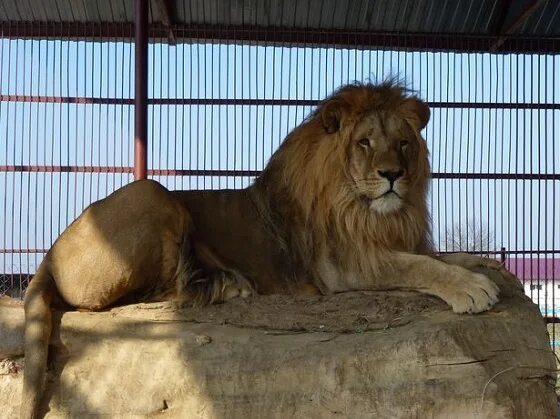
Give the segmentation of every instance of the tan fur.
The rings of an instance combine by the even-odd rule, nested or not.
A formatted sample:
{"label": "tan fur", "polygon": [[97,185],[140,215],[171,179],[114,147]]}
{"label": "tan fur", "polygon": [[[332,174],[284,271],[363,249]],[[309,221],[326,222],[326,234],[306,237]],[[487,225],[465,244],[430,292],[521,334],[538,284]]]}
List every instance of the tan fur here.
{"label": "tan fur", "polygon": [[40,400],[46,369],[47,349],[52,326],[50,307],[52,299],[59,305],[66,304],[79,309],[100,310],[110,305],[127,301],[146,301],[170,298],[177,276],[185,274],[180,255],[182,244],[189,227],[189,217],[185,210],[172,199],[168,191],[156,182],[147,180],[131,183],[102,200],[92,204],[66,229],[49,250],[27,290],[25,298],[25,356],[24,385],[21,407],[21,418],[39,417]]}
{"label": "tan fur", "polygon": [[[425,195],[429,173],[426,145],[417,130],[423,123],[413,109],[418,108],[427,113],[427,107],[415,99],[407,98],[403,89],[388,84],[376,87],[368,85],[352,85],[342,88],[330,99],[326,100],[310,118],[293,132],[272,159],[266,171],[256,183],[267,182],[274,186],[279,197],[287,195],[294,203],[293,212],[292,227],[301,242],[313,243],[309,251],[320,251],[316,247],[335,242],[331,249],[346,269],[359,271],[365,275],[377,275],[381,267],[376,263],[372,264],[369,255],[373,252],[388,250],[418,251],[420,244],[428,245],[430,240],[428,215],[425,203]],[[416,170],[411,174],[410,187],[403,210],[389,216],[373,212],[356,197],[356,187],[349,178],[349,148],[355,148],[352,132],[357,123],[372,112],[384,117],[392,112],[416,129],[417,147]],[[332,112],[334,106],[338,115],[340,128],[329,135],[322,124],[325,112]],[[376,168],[370,166],[369,171],[374,174]]]}
{"label": "tan fur", "polygon": [[[213,294],[207,291],[224,283],[224,276],[233,286],[260,293],[307,293],[311,291],[327,293],[359,289],[377,289],[396,288],[411,289],[439,296],[450,304],[456,312],[478,312],[489,309],[497,300],[498,289],[489,279],[460,267],[465,258],[455,258],[457,265],[442,262],[433,256],[426,199],[430,171],[427,146],[420,133],[429,120],[429,107],[397,84],[386,83],[381,85],[359,84],[344,86],[327,99],[298,127],[291,132],[251,187],[238,191],[177,191],[171,193],[187,208],[193,219],[192,262],[200,279],[186,276],[185,294],[202,302],[214,302]],[[401,173],[393,183],[393,193],[386,194],[390,180],[380,173]]]}
{"label": "tan fur", "polygon": [[81,309],[99,310],[113,304],[177,297],[181,303],[208,304],[254,293],[322,294],[361,289],[411,289],[441,297],[457,312],[475,313],[489,309],[497,300],[498,289],[489,279],[456,265],[473,266],[484,261],[467,257],[448,258],[446,263],[432,256],[426,196],[429,178],[428,150],[420,132],[429,120],[429,107],[399,86],[388,83],[380,85],[360,84],[345,86],[328,98],[298,127],[291,132],[251,187],[243,190],[200,191],[169,191],[153,181],[135,182],[92,205],[62,234],[47,254],[27,292],[25,304],[26,318],[26,361],[21,418],[37,417],[46,366],[47,347],[51,329],[50,306],[52,300]]}

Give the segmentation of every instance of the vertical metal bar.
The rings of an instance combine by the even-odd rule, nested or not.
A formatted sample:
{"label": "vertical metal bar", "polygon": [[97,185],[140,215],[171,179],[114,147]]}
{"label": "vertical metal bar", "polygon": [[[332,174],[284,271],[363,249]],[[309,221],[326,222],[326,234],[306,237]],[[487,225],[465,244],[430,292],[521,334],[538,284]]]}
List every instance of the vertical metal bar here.
{"label": "vertical metal bar", "polygon": [[[235,45],[233,45],[232,72],[230,75],[228,71],[228,79],[232,78],[231,82],[227,83],[232,85],[232,90],[231,97],[237,98],[237,75],[238,47]],[[232,162],[233,162],[232,166],[235,171],[237,164],[237,122],[238,106],[234,105],[232,114],[233,114],[233,125],[232,157],[233,155]],[[237,187],[238,178],[232,179],[232,184],[234,188]],[[232,23],[232,18],[230,13],[229,22],[230,26]],[[228,135],[228,150],[230,145],[229,134]],[[228,63],[229,61],[229,44],[228,46]],[[231,1],[229,6],[231,9]],[[235,28],[234,30],[234,37],[235,35]],[[229,122],[227,122],[228,126],[229,128]],[[229,156],[228,159],[229,162]]]}
{"label": "vertical metal bar", "polygon": [[147,178],[147,118],[148,54],[148,0],[135,0],[135,96],[134,100],[135,108],[135,131],[134,154],[134,179],[137,180]]}
{"label": "vertical metal bar", "polygon": [[[526,206],[531,196],[527,197],[527,182],[524,178],[522,181],[522,195],[523,199],[521,207],[521,220],[517,219],[516,221],[516,225],[521,227],[521,248],[524,248],[527,241],[526,232],[527,215]],[[521,143],[521,154],[516,153],[519,162],[519,156],[521,156],[521,166],[522,173],[526,173],[527,170],[525,156],[527,156],[527,145],[524,139],[527,132],[527,110],[521,110],[522,114],[523,127],[521,135],[518,139]],[[528,95],[527,88],[527,82],[525,74],[527,63],[526,56],[525,54],[521,54],[523,68],[522,75],[522,103],[528,103],[527,97]],[[533,291],[535,290],[532,272],[532,254],[528,253],[528,258],[523,261],[529,264],[529,271],[531,295],[531,299],[533,299]],[[518,66],[518,76],[520,74]]]}
{"label": "vertical metal bar", "polygon": [[[73,69],[75,73],[74,84],[74,89],[76,96],[80,90],[80,72],[78,63],[80,60],[80,46],[83,45],[79,42],[75,42],[75,61]],[[78,202],[78,177],[75,173],[72,177],[74,186],[73,197],[74,197],[73,208],[73,218],[75,218],[77,214]],[[74,122],[74,135],[77,137],[79,134],[80,129],[79,124],[80,110],[84,106],[80,107],[78,104],[74,104],[75,115]],[[74,150],[74,162],[76,165],[78,161],[78,152],[79,148],[76,143]],[[39,69],[40,67],[40,58],[39,60]]]}
{"label": "vertical metal bar", "polygon": [[[183,169],[185,168],[184,163],[184,151],[185,131],[183,123],[186,120],[185,115],[185,109],[191,109],[183,105],[181,108],[181,116],[179,121],[180,127],[179,131],[180,139],[180,168]],[[181,97],[184,98],[185,96],[185,86],[186,82],[185,71],[186,73],[185,58],[186,54],[185,51],[185,47],[186,43],[182,41],[181,46],[181,87]],[[184,189],[184,176],[180,176],[180,189]],[[179,61],[176,57],[177,68],[179,65]],[[179,48],[177,45],[177,49]]]}
{"label": "vertical metal bar", "polygon": [[[34,222],[31,218],[31,178],[36,176],[30,173],[26,175],[27,180],[25,188],[22,181],[22,194],[24,189],[26,194],[27,215],[27,219],[25,223],[26,233],[26,243],[25,247],[26,265],[25,274],[27,275],[31,272],[30,265],[30,260],[31,256],[29,249],[33,247],[30,243],[31,238],[30,229],[30,224]],[[23,106],[23,110],[22,121],[27,120],[28,127],[27,138],[28,142],[27,147],[27,155],[26,157],[30,163],[32,162],[31,157],[31,144],[32,140],[31,135],[32,115],[32,107],[30,103],[28,110],[28,114],[26,119],[25,111],[26,105]],[[24,53],[23,64],[23,74],[27,74],[27,66],[32,66],[32,63],[28,63],[26,50],[28,44],[30,47],[30,55],[31,61],[33,56],[33,41],[24,41],[23,49]],[[30,80],[24,80],[23,94],[29,85],[29,94],[32,95],[33,75],[31,71],[29,73]],[[21,282],[23,275],[20,278],[20,288],[21,286]],[[23,230],[23,219],[22,221],[21,229]],[[25,131],[23,129],[22,138]],[[23,210],[20,207],[20,212]],[[21,243],[22,247],[23,249],[23,243]]]}
{"label": "vertical metal bar", "polygon": [[[171,155],[175,156],[175,150],[177,142],[177,137],[175,129],[176,125],[175,125],[177,105],[171,105],[166,107],[167,127],[167,131],[166,142],[167,146],[166,155],[166,169],[176,168],[176,165],[171,166],[170,161],[170,157]],[[166,97],[172,97],[171,92],[171,85],[170,81],[173,76],[174,79],[174,89],[176,89],[177,74],[172,74],[172,72],[171,57],[172,50],[176,52],[175,46],[173,49],[168,42],[165,47],[167,55],[167,66],[166,70],[167,86],[167,93]],[[176,187],[177,176],[173,176],[173,179],[168,178],[166,184],[168,188],[171,188],[171,180],[173,180],[174,190]],[[171,149],[170,138],[174,139],[173,149]],[[173,118],[171,118],[172,112],[173,110]],[[173,121],[173,126],[172,128],[171,121]],[[173,163],[175,159],[173,156]]]}
{"label": "vertical metal bar", "polygon": [[[111,133],[109,130],[110,126],[108,122],[111,115],[114,119],[115,111],[114,106],[110,105],[105,105],[105,121],[107,133],[102,135],[105,137],[105,153],[106,165],[114,166],[116,164],[114,159],[116,154],[115,131],[114,125]],[[111,53],[109,43],[102,43],[102,46],[107,45],[105,61],[106,69],[105,67],[106,89],[105,89],[107,97],[116,97],[110,94],[110,80],[115,78],[110,75],[111,67]],[[111,191],[109,188],[109,178],[113,179],[113,175],[109,174],[104,174],[105,178],[103,196],[108,195]],[[116,51],[116,40],[112,40],[112,48]],[[109,144],[113,144],[113,151],[111,154]],[[113,62],[113,66],[116,70],[116,66]],[[103,73],[103,67],[102,69],[102,75]]]}
{"label": "vertical metal bar", "polygon": [[[534,249],[538,251],[538,244],[534,248],[533,237],[533,215],[534,181],[530,179],[529,184],[529,207],[527,212],[529,223],[528,239],[532,250]],[[533,133],[533,120],[534,110],[528,110],[529,126],[529,135],[524,137],[524,142],[528,148],[529,158],[528,169],[530,173],[533,173],[533,141],[532,137]],[[540,307],[540,298],[542,285],[538,267],[538,253],[534,254],[531,254],[531,276],[536,278],[536,285],[537,303]],[[529,94],[529,99],[526,101],[530,103],[535,100],[533,87],[534,85],[535,69],[534,65],[535,55],[530,55],[530,69]],[[535,259],[536,254],[537,269],[536,272],[534,271]],[[540,225],[540,221],[538,218],[537,225],[537,230]],[[525,239],[523,242],[524,247],[527,245]],[[547,307],[545,302],[545,312]]]}
{"label": "vertical metal bar", "polygon": [[[96,62],[98,58],[95,53],[95,42],[86,43],[85,54],[89,52],[90,66],[86,65],[86,94],[91,97],[95,97],[95,88]],[[89,129],[88,131],[90,140],[89,149],[84,144],[84,161],[89,161],[89,166],[94,166],[94,146],[96,139],[94,129],[95,114],[97,106],[95,104],[88,106],[89,112],[89,117],[84,125],[89,125]],[[94,173],[89,171],[89,195],[87,199],[84,199],[83,206],[84,208],[93,201],[93,193]],[[86,182],[87,173],[84,176],[84,182]],[[88,84],[90,84],[89,93],[88,92]],[[88,28],[83,29],[87,32]],[[84,196],[85,194],[85,185],[84,187]],[[88,50],[88,44],[90,47]]]}
{"label": "vertical metal bar", "polygon": [[[208,116],[208,105],[204,105],[200,107],[203,112],[202,123],[202,129],[197,128],[197,131],[202,137],[203,148],[202,153],[202,167],[205,172],[208,168],[207,163],[208,141],[207,134],[208,126],[207,128]],[[203,44],[202,49],[203,53],[201,58],[199,55],[199,64],[200,72],[203,76],[203,83],[198,85],[204,87],[200,97],[208,98],[208,75],[207,73],[208,69],[207,62],[208,48],[207,44]],[[201,2],[202,14],[202,21],[206,23],[205,2]],[[202,178],[203,189],[207,189],[208,181],[208,175],[204,175]],[[197,122],[197,126],[200,122],[200,112],[199,114],[199,119]],[[200,138],[198,138],[199,142]]]}
{"label": "vertical metal bar", "polygon": [[[14,175],[12,210],[12,215],[14,222],[14,226],[21,226],[18,228],[12,228],[12,239],[13,247],[21,248],[22,239],[21,234],[22,219],[21,218],[23,173],[20,173],[18,182],[18,176]],[[23,138],[23,126],[21,134],[18,130],[18,121],[19,117],[17,107],[13,113],[13,131],[12,131],[14,146],[13,153],[13,162],[18,161],[18,156],[21,156],[21,162],[23,165],[23,156],[24,146],[23,141],[14,140],[22,136]],[[14,86],[14,92],[18,92],[21,81],[20,77],[22,72],[20,65],[20,39],[15,39],[15,53],[14,57],[15,61],[13,65],[15,69]],[[22,274],[22,252],[20,251],[17,257],[18,265],[16,269],[20,279]],[[16,202],[17,190],[19,187],[19,208]],[[21,144],[21,151],[18,150],[18,142]],[[18,21],[16,28],[20,25]],[[22,110],[26,109],[23,105]]]}
{"label": "vertical metal bar", "polygon": [[[152,125],[152,144],[154,144],[156,139],[153,133],[158,132],[158,150],[157,157],[155,153],[151,154],[152,167],[156,167],[163,168],[165,160],[164,155],[168,156],[169,144],[169,124],[166,125],[164,130],[163,122],[164,114],[168,116],[169,107],[162,104],[158,105],[157,124]],[[153,72],[152,79],[152,83],[156,83],[156,73],[155,69],[156,61],[156,46],[159,50],[157,61],[159,62],[159,79],[158,83],[159,91],[159,97],[162,98],[168,96],[168,88],[166,95],[164,88],[164,80],[169,77],[169,73],[164,77],[164,73],[165,70],[169,71],[169,68],[164,66],[164,51],[163,42],[159,42],[153,46],[152,65]],[[166,142],[165,143],[166,148],[164,151],[164,137]],[[153,86],[153,91],[155,97],[155,86]],[[162,181],[161,175],[158,181]]]}
{"label": "vertical metal bar", "polygon": [[[235,81],[235,66],[230,67],[231,63],[235,63],[234,59],[230,61],[230,49],[232,49],[232,45],[225,45],[225,52],[226,54],[225,63],[226,72],[225,76],[226,84],[224,97],[228,98],[232,97],[235,98],[235,89],[231,87]],[[224,107],[225,113],[225,153],[226,169],[233,168],[235,163],[230,160],[230,150],[231,146],[230,133],[230,127],[233,126],[233,135],[235,138],[235,125],[230,125],[230,113],[235,113],[235,106],[231,111],[229,107]],[[226,181],[226,188],[235,187],[235,178],[228,177]],[[235,56],[235,46],[233,46],[233,53]],[[230,25],[231,23],[231,13],[230,15]],[[233,149],[232,154],[236,153]],[[274,135],[270,135],[271,139]],[[274,72],[274,66],[272,70]],[[233,75],[233,81],[232,78],[232,73]],[[233,124],[235,122],[234,118]]]}
{"label": "vertical metal bar", "polygon": [[[271,46],[272,50],[271,65],[271,98],[275,99],[276,88],[274,87],[277,85],[276,76],[276,69],[277,65],[276,52],[278,48],[278,45],[272,44]],[[273,105],[270,109],[270,118],[269,151],[269,155],[271,155],[274,149],[275,125],[274,126],[275,118],[275,108]],[[296,97],[299,97],[299,89],[296,83]],[[263,169],[265,166],[267,162],[263,161]],[[270,25],[270,18],[268,18],[268,25]],[[299,49],[297,49],[295,54],[298,54]],[[227,112],[226,114],[226,122],[227,120]],[[229,55],[228,58],[229,61]]]}
{"label": "vertical metal bar", "polygon": [[[189,153],[188,157],[189,163],[189,168],[191,169],[195,168],[193,164],[193,127],[194,129],[193,116],[195,108],[197,112],[197,122],[199,117],[198,114],[199,106],[190,105],[189,110]],[[195,46],[194,44],[190,44],[189,49],[189,63],[190,67],[189,86],[189,97],[193,98],[194,73],[196,69],[194,64]],[[196,181],[196,186],[198,189],[198,177],[190,176],[189,179],[189,188],[192,189]],[[193,19],[193,2],[189,2],[189,8],[191,19]],[[198,51],[199,47],[199,43],[196,43],[196,49],[197,67],[198,65],[198,60],[199,56]],[[199,71],[196,71],[197,79],[199,76]],[[197,85],[199,87],[199,79]]]}
{"label": "vertical metal bar", "polygon": [[[448,240],[449,236],[448,232],[450,227],[448,223],[448,202],[449,200],[447,196],[447,182],[443,181],[443,191],[444,219],[443,226],[445,233],[445,241],[444,250],[448,252]],[[450,113],[449,108],[445,107],[445,127],[444,132],[445,140],[444,159],[445,157],[444,170],[446,171],[448,167],[447,160],[448,162],[448,150],[453,148],[454,143],[451,143],[448,149],[448,137],[454,138],[448,134],[450,125],[449,121],[450,117]],[[453,86],[455,89],[455,80],[451,77],[451,71],[455,69],[451,65],[452,52],[447,51],[446,56],[446,101],[450,101],[450,82],[453,81]],[[452,157],[455,153],[451,153]],[[453,126],[454,128],[454,121]]]}
{"label": "vertical metal bar", "polygon": [[[163,142],[164,135],[162,123],[162,115],[166,108],[163,104],[151,105],[151,154],[147,160],[151,160],[150,166],[154,168],[162,168],[163,160]],[[151,78],[152,87],[151,92],[151,97],[155,97],[160,98],[164,97],[163,78],[163,46],[162,42],[157,42],[152,45],[151,50],[151,67],[152,71]],[[158,69],[155,68],[159,64]],[[157,153],[156,151],[157,144]]]}
{"label": "vertical metal bar", "polygon": [[[264,169],[266,162],[266,137],[265,132],[266,126],[271,124],[272,114],[269,121],[267,118],[267,107],[263,105],[262,110],[262,120],[263,122],[261,128],[261,152],[260,161],[258,166],[261,170]],[[268,52],[275,47],[268,44],[268,40],[265,36],[265,41],[263,49],[263,73],[262,98],[265,99],[268,97],[267,85],[267,81],[269,77],[269,73],[266,71],[269,67],[267,61]],[[267,23],[270,27],[270,14],[268,14],[267,19]],[[274,68],[274,60],[272,63],[272,72]],[[295,88],[297,92],[297,83]],[[296,115],[297,113],[297,107],[296,109]],[[296,52],[297,55],[297,49]]]}
{"label": "vertical metal bar", "polygon": [[[279,81],[277,84],[278,86],[278,97],[283,98],[284,62],[285,64],[284,54],[286,49],[283,41],[279,48],[280,49],[279,54],[280,58],[278,75]],[[278,142],[279,144],[283,141],[282,129],[283,106],[278,106]],[[306,67],[307,47],[306,49],[304,45],[303,49],[304,61],[302,74],[303,80],[303,97],[305,97],[306,91],[306,80],[307,76]],[[280,21],[284,23],[284,7],[282,7],[280,11]]]}
{"label": "vertical metal bar", "polygon": [[[71,104],[66,104],[65,108],[66,118],[66,124],[65,128],[66,136],[66,160],[68,165],[72,164],[70,155],[71,145],[71,133],[70,129],[71,113],[70,111],[72,107]],[[66,59],[65,62],[65,76],[66,80],[65,89],[65,94],[70,96],[70,74],[72,74],[70,70],[70,47],[71,43],[68,37],[65,44]],[[65,203],[66,215],[65,221],[67,225],[72,219],[70,212],[70,184],[71,174],[67,173],[65,177],[66,181],[65,193],[66,195]]]}
{"label": "vertical metal bar", "polygon": [[[200,127],[201,115],[201,109],[204,105],[198,105],[196,108],[196,127],[195,131],[196,136],[192,140],[193,148],[195,145],[196,155],[191,151],[191,159],[194,163],[197,169],[205,169],[204,163],[201,165],[199,161],[199,156],[203,153],[200,153],[200,135],[202,132]],[[201,54],[201,43],[197,41],[196,48],[196,75],[197,79],[196,84],[197,97],[201,98],[205,97],[205,92],[202,87],[201,76],[205,70],[205,69],[201,67],[201,62],[203,54]],[[196,189],[201,189],[200,184],[200,176],[196,175]],[[202,179],[204,186],[204,176]],[[204,54],[204,47],[203,52]]]}
{"label": "vertical metal bar", "polygon": [[[214,124],[214,104],[206,107],[205,117],[209,109],[208,127],[204,130],[205,134],[205,142],[208,141],[209,168],[213,169],[219,169],[219,159],[217,162],[218,166],[215,166],[214,151],[214,143],[213,138],[217,137],[213,135]],[[213,39],[210,40],[210,45],[206,47],[205,60],[205,66],[208,66],[208,62],[206,58],[209,50],[210,57],[209,62],[209,69],[207,70],[205,84],[208,79],[209,74],[210,84],[209,90],[206,86],[206,97],[208,97],[208,89],[210,92],[210,97],[215,99],[214,84],[214,61],[215,43]],[[214,180],[215,176],[211,176],[209,180],[210,185],[210,189],[215,189]],[[206,10],[203,2],[203,9],[204,21],[206,21]],[[258,7],[258,1],[255,6]],[[255,74],[255,80],[257,77]],[[207,134],[209,131],[210,135]]]}
{"label": "vertical metal bar", "polygon": [[[552,193],[551,200],[553,207],[551,221],[552,249],[555,249],[556,245],[556,227],[557,223],[556,218],[557,211],[553,210],[558,201],[556,197],[556,187],[555,182],[552,182]],[[551,125],[552,135],[551,149],[552,159],[552,165],[551,169],[552,173],[556,173],[556,145],[557,139],[555,138],[556,134],[556,122],[555,111],[552,111]],[[554,102],[556,98],[555,94],[557,74],[556,67],[556,60],[557,56],[552,56],[552,78],[551,83],[552,101]],[[552,265],[552,272],[553,280],[558,279],[555,275],[556,270],[555,267],[555,263],[560,263],[557,258],[553,258],[551,263]],[[556,325],[553,326],[552,333],[552,339],[555,345],[556,343]],[[553,281],[553,289],[552,298],[555,302],[555,287],[560,285]],[[556,317],[556,304],[553,304],[552,317]],[[547,75],[545,75],[545,80],[547,80]]]}
{"label": "vertical metal bar", "polygon": [[[9,175],[8,173],[4,173],[4,186],[3,190],[4,194],[4,199],[2,203],[0,203],[3,207],[3,216],[5,217],[3,224],[2,247],[6,248],[8,247],[7,236],[7,230],[6,225],[8,221],[7,212],[8,193]],[[6,36],[5,31],[1,31],[2,37],[0,40],[0,62],[4,63],[9,60],[4,58],[5,50],[4,45],[9,42],[9,38],[4,37]],[[2,254],[2,270],[1,274],[4,274],[3,280],[7,282],[7,276],[8,272],[7,265],[8,254]],[[2,66],[0,66],[0,91],[4,93],[4,72]],[[4,120],[2,116],[3,112],[2,102],[0,102],[0,133],[4,133],[2,121]],[[3,151],[6,158],[6,164],[8,160],[8,147],[7,134],[4,141],[5,149]],[[0,281],[0,285],[3,292],[6,289]],[[8,132],[7,119],[5,125],[6,126],[5,131]],[[11,288],[9,283],[6,288]]]}
{"label": "vertical metal bar", "polygon": [[[441,226],[442,218],[442,210],[441,179],[438,179],[435,183],[432,179],[431,198],[433,203],[434,199],[437,203],[437,248],[441,250],[441,240],[442,230]],[[443,131],[442,110],[438,110],[439,121],[438,126],[438,138],[439,142],[438,153],[438,171],[446,172],[446,163],[443,164],[444,168],[442,170],[442,160],[446,161],[447,151],[448,147],[447,138],[448,136]],[[447,51],[442,54],[440,52],[440,74],[439,93],[441,100],[449,101],[448,92],[444,100],[444,84],[449,87],[449,72],[446,73],[447,80],[444,79],[444,55],[448,62],[449,52]],[[434,225],[432,218],[432,232]],[[434,188],[434,183],[438,186]],[[444,154],[442,158],[442,150]],[[437,200],[435,197],[437,192]],[[435,134],[435,129],[433,131]],[[435,154],[433,158],[435,159]]]}
{"label": "vertical metal bar", "polygon": [[[251,141],[254,141],[255,145],[253,149],[254,153],[253,168],[254,170],[258,170],[258,166],[259,134],[259,120],[263,119],[259,117],[259,105],[254,106],[255,130],[255,135]],[[255,52],[255,99],[259,99],[259,51],[260,47],[256,44],[253,48]],[[259,13],[259,2],[256,2],[255,7],[255,12],[254,14],[255,20],[251,23],[256,26],[257,22],[257,17]],[[295,87],[297,92],[297,81]],[[295,7],[297,8],[297,0]],[[214,44],[212,44],[212,48],[214,48]],[[264,75],[263,79],[267,77]]]}
{"label": "vertical metal bar", "polygon": [[[498,245],[497,240],[498,235],[495,229],[498,224],[497,209],[498,204],[503,207],[503,198],[498,202],[494,202],[493,209],[493,220],[494,226],[493,237],[494,235],[493,249],[488,250],[497,250]],[[498,55],[494,55],[495,61],[495,99],[496,103],[500,100],[499,95],[500,76],[499,72]],[[500,155],[503,160],[503,153],[498,151],[497,140],[494,149],[494,167],[493,169],[494,173],[500,172],[504,171],[501,163],[498,169],[498,155]],[[499,136],[498,132],[498,114],[504,112],[497,109],[494,112],[494,130],[493,134],[496,141]],[[494,196],[497,196],[497,181],[496,178],[493,182],[494,191],[493,189]],[[503,221],[500,226],[500,232],[502,239],[499,246],[503,246]],[[488,244],[490,248],[490,225],[488,221]],[[503,148],[503,129],[502,131],[500,149],[501,151]],[[487,197],[489,203],[490,201],[490,193],[488,188],[488,195]],[[500,193],[503,197],[503,188],[500,186]],[[488,212],[488,220],[490,217],[490,212]],[[491,138],[491,134],[489,131],[489,135]]]}

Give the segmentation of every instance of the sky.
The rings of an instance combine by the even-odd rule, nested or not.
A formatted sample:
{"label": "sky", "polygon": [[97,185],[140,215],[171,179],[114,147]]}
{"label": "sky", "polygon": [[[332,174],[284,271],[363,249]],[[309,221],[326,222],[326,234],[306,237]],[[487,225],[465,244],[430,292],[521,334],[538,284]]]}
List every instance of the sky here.
{"label": "sky", "polygon": [[[556,109],[478,109],[433,107],[431,120],[424,132],[431,154],[432,170],[437,173],[491,173],[560,174],[560,55],[487,54],[273,47],[206,44],[149,45],[149,97],[154,98],[193,98],[322,99],[342,84],[353,81],[378,80],[396,74],[424,100],[435,102],[531,103],[556,104]],[[261,170],[282,140],[313,108],[306,106],[229,106],[151,105],[148,114],[149,168]],[[434,238],[439,250],[451,250],[447,236],[474,235],[468,225],[485,232],[482,247],[533,250],[560,249],[560,212],[557,203],[560,197],[560,181],[435,179],[428,200],[432,211]],[[21,165],[132,166],[133,107],[128,105],[55,104],[0,101],[0,166]],[[134,45],[123,42],[29,41],[4,39],[0,41],[0,95],[124,98],[133,98]],[[0,249],[48,248],[61,231],[89,204],[132,180],[130,174],[68,173],[20,173],[0,170]],[[171,189],[207,189],[247,187],[253,179],[246,177],[186,177],[164,176],[155,178]],[[0,253],[0,272],[33,272],[43,253]]]}

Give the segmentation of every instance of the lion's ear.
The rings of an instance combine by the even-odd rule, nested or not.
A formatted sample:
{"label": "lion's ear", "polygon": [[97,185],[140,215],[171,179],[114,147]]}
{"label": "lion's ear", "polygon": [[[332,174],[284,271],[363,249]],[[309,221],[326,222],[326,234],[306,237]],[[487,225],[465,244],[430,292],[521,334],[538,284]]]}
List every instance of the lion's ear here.
{"label": "lion's ear", "polygon": [[339,100],[333,99],[323,105],[321,109],[321,118],[322,124],[325,130],[328,134],[332,134],[336,132],[340,129],[343,112],[343,108],[342,104]]}
{"label": "lion's ear", "polygon": [[405,109],[407,114],[411,115],[415,121],[419,131],[423,129],[429,121],[431,113],[428,105],[424,102],[419,99],[413,97],[408,99],[404,102],[403,106]]}

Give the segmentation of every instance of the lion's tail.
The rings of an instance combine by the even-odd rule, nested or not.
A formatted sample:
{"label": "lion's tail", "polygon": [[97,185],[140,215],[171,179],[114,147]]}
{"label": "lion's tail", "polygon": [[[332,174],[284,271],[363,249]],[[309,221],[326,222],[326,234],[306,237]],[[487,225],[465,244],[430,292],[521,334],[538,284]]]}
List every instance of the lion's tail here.
{"label": "lion's tail", "polygon": [[21,419],[37,418],[47,367],[48,346],[52,328],[52,317],[50,306],[56,288],[46,260],[41,263],[29,285],[26,292],[24,305],[25,315],[25,355],[24,380],[20,411]]}

